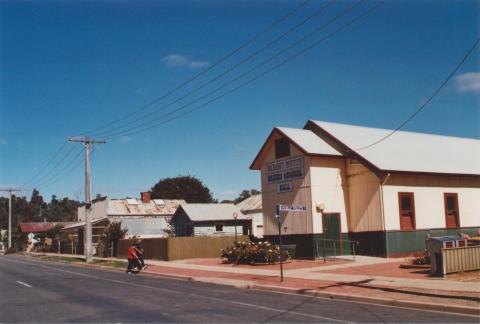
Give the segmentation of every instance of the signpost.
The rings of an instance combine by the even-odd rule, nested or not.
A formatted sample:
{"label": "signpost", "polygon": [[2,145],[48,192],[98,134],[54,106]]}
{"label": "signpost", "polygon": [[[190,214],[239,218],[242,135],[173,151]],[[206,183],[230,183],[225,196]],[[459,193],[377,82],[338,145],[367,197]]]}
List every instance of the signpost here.
{"label": "signpost", "polygon": [[277,219],[279,238],[279,251],[280,257],[279,255],[280,269],[280,277],[282,283],[283,281],[283,272],[282,251],[282,240],[281,229],[280,212],[302,212],[306,211],[306,207],[305,206],[293,205],[284,205],[276,204],[275,216]]}

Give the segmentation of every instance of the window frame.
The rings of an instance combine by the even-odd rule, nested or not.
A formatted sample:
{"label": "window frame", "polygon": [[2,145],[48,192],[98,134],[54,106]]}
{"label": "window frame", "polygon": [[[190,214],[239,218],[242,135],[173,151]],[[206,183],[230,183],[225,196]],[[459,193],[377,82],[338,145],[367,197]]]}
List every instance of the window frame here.
{"label": "window frame", "polygon": [[[460,215],[458,199],[458,193],[453,193],[449,192],[451,193],[445,193],[443,194],[444,198],[444,203],[445,223],[445,228],[459,228],[461,227],[460,220]],[[456,221],[457,226],[455,227],[449,227],[448,224],[448,206],[447,201],[448,197],[454,197],[455,201]]]}
{"label": "window frame", "polygon": [[[398,192],[398,200],[399,216],[399,220],[400,230],[403,231],[412,231],[416,230],[416,218],[415,205],[414,192]],[[403,196],[410,197],[411,201],[411,213],[412,228],[407,229],[403,228],[402,227],[402,200],[401,202]]]}

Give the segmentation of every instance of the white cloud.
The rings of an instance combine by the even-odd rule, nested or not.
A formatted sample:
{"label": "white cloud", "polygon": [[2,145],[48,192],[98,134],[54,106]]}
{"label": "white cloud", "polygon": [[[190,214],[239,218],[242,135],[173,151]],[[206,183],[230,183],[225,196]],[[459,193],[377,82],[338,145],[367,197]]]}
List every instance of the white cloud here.
{"label": "white cloud", "polygon": [[456,82],[457,88],[461,91],[469,92],[480,93],[480,72],[469,72],[461,75],[457,76],[455,80]]}
{"label": "white cloud", "polygon": [[171,54],[162,58],[162,62],[169,68],[182,67],[192,68],[193,69],[205,67],[211,64],[207,61],[197,61],[193,60],[187,56],[182,55],[178,54]]}

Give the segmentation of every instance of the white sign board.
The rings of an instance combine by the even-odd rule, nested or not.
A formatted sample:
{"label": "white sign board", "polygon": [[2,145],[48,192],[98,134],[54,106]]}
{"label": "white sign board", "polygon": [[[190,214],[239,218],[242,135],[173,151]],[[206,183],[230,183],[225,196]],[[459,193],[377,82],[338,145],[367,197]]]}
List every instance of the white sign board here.
{"label": "white sign board", "polygon": [[289,212],[302,211],[306,211],[306,207],[305,206],[295,205],[278,205],[278,211],[285,211]]}

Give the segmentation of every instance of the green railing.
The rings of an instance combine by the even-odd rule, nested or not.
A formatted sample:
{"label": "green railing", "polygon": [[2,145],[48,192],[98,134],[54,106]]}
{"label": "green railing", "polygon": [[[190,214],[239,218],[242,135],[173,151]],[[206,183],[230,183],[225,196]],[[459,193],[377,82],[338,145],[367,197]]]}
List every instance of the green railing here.
{"label": "green railing", "polygon": [[344,240],[323,239],[316,241],[316,258],[335,259],[339,257],[345,258],[344,257],[351,258],[355,261],[356,250],[359,244],[359,241],[348,240]]}

